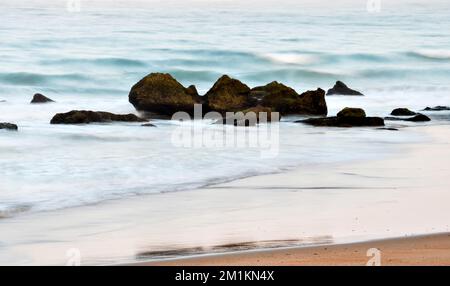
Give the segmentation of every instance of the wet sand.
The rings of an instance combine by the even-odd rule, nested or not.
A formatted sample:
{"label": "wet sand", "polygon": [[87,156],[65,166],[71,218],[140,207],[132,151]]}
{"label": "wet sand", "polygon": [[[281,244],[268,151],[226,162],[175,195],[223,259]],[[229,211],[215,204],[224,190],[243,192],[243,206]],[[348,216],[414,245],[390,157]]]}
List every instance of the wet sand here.
{"label": "wet sand", "polygon": [[362,266],[366,265],[373,266],[419,266],[423,265],[430,266],[450,266],[450,233],[440,234],[370,241],[366,242],[312,247],[279,249],[229,253],[230,254],[214,255],[137,264],[143,266]]}

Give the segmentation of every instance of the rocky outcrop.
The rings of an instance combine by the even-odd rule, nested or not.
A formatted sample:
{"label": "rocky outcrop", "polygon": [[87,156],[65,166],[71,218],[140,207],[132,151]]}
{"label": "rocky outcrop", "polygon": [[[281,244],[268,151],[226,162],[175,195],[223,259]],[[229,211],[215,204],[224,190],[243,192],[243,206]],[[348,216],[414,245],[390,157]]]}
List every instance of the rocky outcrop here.
{"label": "rocky outcrop", "polygon": [[3,129],[7,130],[16,131],[18,130],[18,126],[16,124],[8,123],[0,123],[0,130]]}
{"label": "rocky outcrop", "polygon": [[450,107],[444,106],[436,106],[434,107],[427,107],[423,110],[426,111],[450,111]]}
{"label": "rocky outcrop", "polygon": [[293,89],[275,81],[264,86],[256,87],[251,90],[251,95],[257,103],[263,106],[272,108],[273,111],[281,113],[283,115],[296,114],[327,115],[327,107],[325,99],[325,92],[320,88],[315,91],[309,91],[299,94]]}
{"label": "rocky outcrop", "polygon": [[186,88],[182,85],[169,74],[159,73],[153,73],[146,76],[131,88],[129,95],[129,102],[132,103],[137,110],[159,115],[171,116],[178,111],[184,111],[193,114],[194,104],[198,103],[198,95],[195,88],[190,87]]}
{"label": "rocky outcrop", "polygon": [[30,103],[34,104],[39,103],[45,103],[54,102],[53,100],[39,93],[35,93]]}
{"label": "rocky outcrop", "polygon": [[385,117],[385,120],[392,121],[402,121],[419,122],[427,122],[432,120],[427,116],[419,113],[419,114],[416,115],[412,117],[407,118],[393,117]]}
{"label": "rocky outcrop", "polygon": [[303,123],[315,126],[332,127],[373,127],[384,126],[384,119],[377,117],[367,117],[363,109],[356,108],[346,108],[339,112],[337,116],[333,117],[316,118],[312,118],[304,120],[297,121],[295,122]]}
{"label": "rocky outcrop", "polygon": [[410,110],[406,108],[396,108],[398,109],[394,109],[391,113],[391,115],[396,116],[412,116],[417,114],[417,113]]}
{"label": "rocky outcrop", "polygon": [[347,86],[347,85],[340,81],[337,81],[334,86],[334,87],[330,89],[327,91],[327,95],[344,95],[357,96],[361,96],[364,95],[360,92],[352,89]]}
{"label": "rocky outcrop", "polygon": [[205,95],[205,100],[208,110],[212,111],[216,111],[220,113],[241,111],[250,107],[254,105],[255,101],[250,97],[250,88],[239,80],[231,78],[226,75],[221,76],[213,86]]}
{"label": "rocky outcrop", "polygon": [[125,122],[145,122],[147,121],[133,114],[127,114],[123,115],[119,114],[115,114],[107,112],[97,111],[74,110],[66,113],[59,113],[54,116],[51,120],[50,124],[86,124],[95,122],[100,123],[116,121]]}

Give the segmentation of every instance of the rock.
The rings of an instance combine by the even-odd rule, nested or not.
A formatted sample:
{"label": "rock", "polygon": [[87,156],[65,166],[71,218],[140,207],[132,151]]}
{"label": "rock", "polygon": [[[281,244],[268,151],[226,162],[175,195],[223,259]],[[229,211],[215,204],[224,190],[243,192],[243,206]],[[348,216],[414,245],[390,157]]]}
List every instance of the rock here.
{"label": "rock", "polygon": [[366,117],[366,114],[364,110],[360,108],[349,108],[347,107],[337,113],[337,117],[355,117],[362,118]]}
{"label": "rock", "polygon": [[339,115],[334,117],[316,118],[312,118],[304,120],[296,121],[298,123],[304,123],[315,126],[338,127],[371,127],[384,126],[384,119],[377,117],[366,117],[364,110],[357,108],[345,108],[337,114]]}
{"label": "rock", "polygon": [[13,131],[17,131],[18,130],[18,126],[16,124],[8,123],[0,123],[0,129],[4,129]]}
{"label": "rock", "polygon": [[198,103],[198,95],[195,88],[186,88],[182,85],[169,74],[157,73],[151,73],[145,77],[132,87],[129,94],[129,102],[133,104],[136,109],[141,111],[145,111],[151,114],[170,116],[179,111],[189,112],[188,113],[193,115],[194,104]]}
{"label": "rock", "polygon": [[395,131],[398,131],[400,129],[394,128],[376,128],[379,130]]}
{"label": "rock", "polygon": [[275,121],[279,121],[279,116],[272,116],[272,109],[267,107],[257,106],[245,110],[241,112],[237,112],[231,117],[229,116],[221,120],[216,121],[215,124],[225,124],[237,126],[254,126],[258,123],[265,123]]}
{"label": "rock", "polygon": [[210,111],[216,111],[220,113],[230,112],[234,112],[242,110],[251,107],[255,103],[250,96],[250,88],[246,85],[236,79],[231,78],[227,75],[223,75],[222,77],[218,79],[211,89],[205,94],[205,98],[207,107]]}
{"label": "rock", "polygon": [[427,107],[423,110],[426,111],[450,111],[450,107],[444,106],[436,106],[434,107]]}
{"label": "rock", "polygon": [[54,116],[51,120],[50,124],[86,124],[94,122],[100,122],[98,123],[115,121],[128,122],[143,122],[147,121],[133,114],[120,115],[107,112],[96,111],[75,110],[65,113],[59,113]]}
{"label": "rock", "polygon": [[147,127],[155,127],[157,126],[151,123],[145,123],[147,124],[143,124],[140,126]]}
{"label": "rock", "polygon": [[322,89],[318,89],[315,91],[308,91],[299,95],[295,90],[275,81],[264,86],[256,87],[251,90],[251,97],[257,102],[263,106],[272,108],[273,111],[281,113],[282,115],[297,114],[323,115],[327,115],[327,107],[325,99],[325,93]]}
{"label": "rock", "polygon": [[410,110],[406,108],[396,108],[398,109],[394,109],[391,113],[391,115],[396,116],[412,116],[417,114],[417,113]]}
{"label": "rock", "polygon": [[34,104],[35,103],[45,103],[54,102],[53,100],[39,93],[36,93],[33,97],[30,103]]}
{"label": "rock", "polygon": [[431,121],[431,119],[427,116],[419,113],[415,116],[407,118],[389,117],[385,117],[385,120],[394,121],[403,121],[420,122],[424,122]]}
{"label": "rock", "polygon": [[406,121],[419,122],[424,122],[431,121],[431,119],[427,116],[419,113],[415,116],[411,118],[405,119]]}
{"label": "rock", "polygon": [[348,87],[347,85],[340,81],[337,81],[334,86],[334,87],[328,90],[327,95],[343,95],[362,96],[363,94],[361,92],[354,90]]}

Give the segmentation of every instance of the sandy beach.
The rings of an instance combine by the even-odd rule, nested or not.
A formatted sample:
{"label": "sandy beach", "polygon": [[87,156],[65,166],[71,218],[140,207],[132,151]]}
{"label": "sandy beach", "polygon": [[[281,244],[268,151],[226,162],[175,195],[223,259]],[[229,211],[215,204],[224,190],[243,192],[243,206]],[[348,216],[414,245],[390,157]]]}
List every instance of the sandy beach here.
{"label": "sandy beach", "polygon": [[[428,238],[386,241],[381,246],[367,243],[353,245],[356,252],[347,259],[349,247],[338,245],[384,239],[450,232],[449,224],[450,218],[448,182],[450,150],[450,127],[440,126],[408,127],[395,131],[422,138],[419,142],[397,144],[394,149],[395,154],[381,157],[377,160],[357,160],[345,163],[308,165],[295,170],[277,174],[258,176],[189,191],[136,197],[125,200],[112,200],[100,204],[20,216],[4,219],[0,225],[2,244],[9,247],[0,247],[0,264],[66,265],[68,250],[79,250],[82,265],[111,265],[150,262],[176,264],[190,263],[223,264],[263,264],[272,265],[285,264],[365,264],[367,247],[385,247],[383,264],[448,264],[448,237],[444,235]],[[217,254],[234,253],[230,256],[218,256],[210,259],[164,261],[168,259]],[[241,251],[247,251],[282,248],[290,249],[254,254],[235,254]],[[331,245],[343,260],[325,256]],[[396,136],[392,131],[381,131],[380,136]],[[289,256],[296,253],[291,260],[280,257]],[[329,257],[320,261],[319,257]],[[312,256],[302,255],[311,252]],[[410,254],[412,260],[406,261]]]}
{"label": "sandy beach", "polygon": [[[141,266],[362,266],[366,265],[373,266],[419,266],[423,265],[432,266],[450,266],[450,234],[441,234],[420,236],[379,240],[357,243],[332,245],[312,247],[282,249],[241,252],[219,255],[214,255],[137,264]],[[370,260],[379,254],[379,263],[377,264]],[[375,255],[374,250],[379,252]]]}

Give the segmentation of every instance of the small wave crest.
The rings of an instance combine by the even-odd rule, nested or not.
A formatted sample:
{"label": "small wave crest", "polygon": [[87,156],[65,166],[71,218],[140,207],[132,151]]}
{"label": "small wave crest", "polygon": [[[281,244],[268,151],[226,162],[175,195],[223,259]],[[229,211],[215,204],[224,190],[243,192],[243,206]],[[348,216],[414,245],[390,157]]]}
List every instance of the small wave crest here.
{"label": "small wave crest", "polygon": [[450,50],[419,50],[417,51],[409,52],[408,55],[414,57],[422,59],[435,60],[450,60]]}

